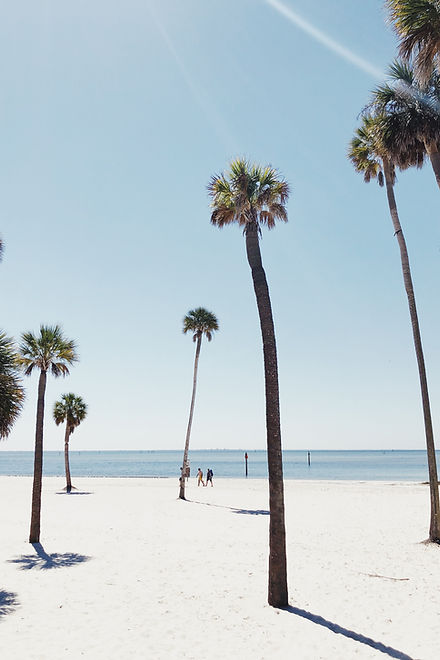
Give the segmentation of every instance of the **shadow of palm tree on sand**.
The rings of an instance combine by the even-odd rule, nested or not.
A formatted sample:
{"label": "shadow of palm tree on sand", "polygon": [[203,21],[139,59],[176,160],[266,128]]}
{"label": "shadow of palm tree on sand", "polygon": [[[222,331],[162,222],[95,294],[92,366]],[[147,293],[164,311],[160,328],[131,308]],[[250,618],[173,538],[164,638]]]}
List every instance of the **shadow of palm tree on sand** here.
{"label": "shadow of palm tree on sand", "polygon": [[19,604],[16,594],[12,592],[8,592],[0,589],[0,618],[9,614],[13,613]]}
{"label": "shadow of palm tree on sand", "polygon": [[60,495],[66,495],[71,496],[76,495],[74,496],[83,495],[92,495],[93,493],[94,492],[84,491],[80,491],[78,490],[72,491],[69,493],[67,493],[67,491],[63,489],[62,491],[59,491],[55,494]]}
{"label": "shadow of palm tree on sand", "polygon": [[268,510],[258,509],[260,510],[244,509],[239,509],[239,508],[203,502],[192,500],[187,499],[186,501],[201,505],[214,507],[228,509],[234,513],[238,514],[249,515],[270,515],[270,512]]}
{"label": "shadow of palm tree on sand", "polygon": [[56,553],[48,554],[40,543],[33,543],[32,545],[36,554],[22,555],[15,559],[9,560],[9,563],[14,563],[18,565],[21,570],[28,570],[32,569],[45,570],[56,568],[70,567],[90,560],[91,557],[74,553],[66,553],[62,554]]}
{"label": "shadow of palm tree on sand", "polygon": [[260,509],[258,510],[238,509],[231,508],[232,511],[237,514],[252,515],[270,515],[270,513],[268,510],[264,510]]}
{"label": "shadow of palm tree on sand", "polygon": [[410,656],[398,650],[363,635],[342,627],[339,625],[307,611],[293,606],[286,606],[283,610],[308,620],[316,624],[324,627],[335,633],[343,636],[370,647],[391,657],[400,660],[413,660]]}

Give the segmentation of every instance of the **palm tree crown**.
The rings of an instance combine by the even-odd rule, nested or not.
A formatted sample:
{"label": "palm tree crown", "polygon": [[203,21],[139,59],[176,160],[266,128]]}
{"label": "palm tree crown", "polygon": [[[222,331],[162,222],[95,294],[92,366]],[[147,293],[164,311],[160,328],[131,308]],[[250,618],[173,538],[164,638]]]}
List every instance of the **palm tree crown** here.
{"label": "palm tree crown", "polygon": [[363,173],[365,183],[376,178],[380,186],[384,185],[383,170],[383,159],[387,160],[389,165],[391,182],[395,183],[395,167],[404,170],[411,166],[422,167],[425,156],[425,149],[421,142],[414,136],[409,136],[406,142],[402,134],[404,130],[402,117],[397,114],[388,114],[375,107],[375,114],[364,110],[361,126],[355,131],[355,137],[351,140],[348,155],[357,172]]}
{"label": "palm tree crown", "polygon": [[73,433],[74,429],[85,419],[87,412],[87,407],[81,396],[75,396],[72,392],[61,396],[61,401],[58,401],[54,404],[53,415],[56,425],[66,422],[70,433]]}
{"label": "palm tree crown", "polygon": [[0,332],[0,438],[6,438],[9,434],[14,423],[20,414],[24,400],[24,391],[18,373],[18,368],[17,357],[14,343],[12,339],[6,336],[5,332]]}
{"label": "palm tree crown", "polygon": [[[362,118],[362,125],[356,130],[355,137],[351,140],[348,155],[354,166],[356,171],[363,174],[364,181],[368,183],[372,179],[377,179],[380,186],[384,184],[382,161],[382,156],[386,151],[386,146],[383,138],[384,128],[386,125],[384,116],[378,116],[374,117],[370,114],[364,114]],[[393,165],[391,165],[391,170],[393,181],[395,177],[395,170]]]}
{"label": "palm tree crown", "polygon": [[386,0],[386,5],[389,11],[390,21],[394,24],[394,28],[399,38],[399,53],[405,59],[413,58],[417,76],[422,83],[429,79],[434,63],[439,70],[440,62],[440,2],[436,0]]}
{"label": "palm tree crown", "polygon": [[76,352],[76,343],[72,340],[67,340],[63,335],[62,330],[59,325],[51,326],[40,325],[40,334],[36,335],[31,332],[23,333],[20,348],[20,355],[19,360],[27,375],[31,375],[34,369],[37,368],[44,372],[51,371],[52,375],[56,377],[69,375],[69,370],[68,366],[78,361],[78,356]]}
{"label": "palm tree crown", "polygon": [[259,165],[249,163],[246,159],[238,158],[231,162],[229,174],[213,175],[208,185],[208,192],[212,199],[212,208],[211,223],[221,228],[225,225],[236,222],[243,227],[245,232],[250,224],[256,223],[259,227],[266,226],[271,230],[275,225],[275,220],[281,220],[287,222],[287,212],[285,207],[289,194],[289,185],[279,174],[275,169],[270,166],[263,167]]}
{"label": "palm tree crown", "polygon": [[204,335],[211,342],[213,332],[219,329],[217,317],[215,315],[204,308],[200,307],[193,310],[190,310],[183,320],[183,333],[192,332],[193,333],[193,342]]}
{"label": "palm tree crown", "polygon": [[438,151],[438,144],[440,140],[440,76],[436,71],[432,71],[429,80],[423,85],[418,83],[412,66],[396,59],[388,69],[389,82],[378,87],[374,90],[369,109],[376,113],[385,113],[390,119],[390,123],[394,128],[389,147],[393,147],[398,161],[400,151],[414,154],[415,164],[419,164],[421,152],[432,153]]}

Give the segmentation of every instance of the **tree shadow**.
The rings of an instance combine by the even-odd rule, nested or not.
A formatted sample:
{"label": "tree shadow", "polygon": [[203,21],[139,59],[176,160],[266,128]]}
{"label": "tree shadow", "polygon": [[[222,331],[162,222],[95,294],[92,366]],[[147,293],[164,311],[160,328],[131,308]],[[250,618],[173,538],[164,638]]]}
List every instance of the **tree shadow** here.
{"label": "tree shadow", "polygon": [[17,564],[21,570],[28,570],[32,569],[45,570],[56,568],[70,567],[90,560],[91,557],[74,553],[67,553],[61,554],[57,553],[47,554],[43,547],[40,543],[33,543],[36,554],[22,555],[16,559],[8,560],[11,563]]}
{"label": "tree shadow", "polygon": [[299,608],[290,606],[284,608],[280,608],[295,615],[308,620],[316,624],[324,627],[336,634],[340,634],[350,639],[366,645],[392,657],[399,660],[413,660],[410,656],[398,650],[358,633],[343,627],[320,616]]}
{"label": "tree shadow", "polygon": [[94,494],[93,492],[83,491],[78,491],[67,493],[64,489],[63,491],[59,491],[55,494],[60,495],[66,495],[70,496],[79,495],[90,495]]}
{"label": "tree shadow", "polygon": [[227,509],[237,514],[252,515],[270,515],[270,511],[259,509],[260,510],[243,509],[239,509],[235,507],[231,507],[223,505],[214,504],[206,502],[202,502],[193,500],[186,500],[186,501],[206,506],[221,508]]}
{"label": "tree shadow", "polygon": [[2,590],[0,590],[0,618],[9,614],[13,613],[18,606],[19,602],[15,593]]}
{"label": "tree shadow", "polygon": [[257,510],[237,509],[232,508],[232,511],[237,514],[254,515],[270,515],[270,512],[267,510],[261,510],[263,509]]}

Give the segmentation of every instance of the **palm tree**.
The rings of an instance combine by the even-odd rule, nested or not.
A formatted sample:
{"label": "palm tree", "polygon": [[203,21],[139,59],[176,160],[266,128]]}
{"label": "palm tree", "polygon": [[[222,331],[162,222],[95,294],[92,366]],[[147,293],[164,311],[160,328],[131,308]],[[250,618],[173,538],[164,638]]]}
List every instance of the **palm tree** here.
{"label": "palm tree", "polygon": [[400,252],[404,284],[409,306],[415,351],[418,365],[423,411],[429,473],[431,512],[429,539],[440,544],[440,517],[438,481],[434,440],[426,371],[412,278],[406,244],[399,218],[394,194],[395,166],[384,143],[383,137],[389,129],[386,116],[379,116],[364,115],[361,128],[357,129],[355,137],[351,141],[348,155],[356,170],[363,174],[365,182],[369,182],[373,178],[377,178],[380,185],[385,182],[389,209]]}
{"label": "palm tree", "polygon": [[179,499],[185,499],[185,480],[186,470],[188,466],[188,457],[190,436],[194,409],[196,391],[198,364],[202,339],[204,335],[210,343],[213,332],[219,330],[218,321],[215,315],[204,308],[200,307],[193,310],[190,310],[183,320],[183,334],[189,332],[193,333],[193,341],[196,342],[196,348],[194,366],[192,395],[183,458],[183,462],[181,470]]}
{"label": "palm tree", "polygon": [[64,337],[60,326],[47,326],[41,325],[39,334],[35,335],[31,332],[23,333],[20,348],[19,360],[24,370],[25,375],[31,375],[34,369],[39,369],[40,373],[39,377],[36,422],[35,447],[31,521],[29,543],[39,543],[40,535],[40,522],[43,460],[43,433],[45,396],[47,373],[49,369],[54,377],[65,376],[69,374],[69,366],[78,360],[75,342]]}
{"label": "palm tree", "polygon": [[220,228],[235,222],[244,229],[247,257],[251,271],[258,310],[263,344],[265,379],[267,447],[269,482],[269,502],[270,510],[268,603],[276,607],[282,607],[288,604],[287,572],[284,506],[284,495],[277,356],[275,334],[269,290],[262,262],[259,241],[262,225],[272,229],[276,220],[287,221],[286,205],[290,187],[272,166],[263,167],[250,164],[247,160],[239,158],[231,162],[228,174],[213,175],[208,185],[208,191],[212,201],[211,223]]}
{"label": "palm tree", "polygon": [[67,493],[71,492],[72,488],[69,461],[69,442],[70,436],[85,418],[87,413],[87,407],[83,400],[80,396],[76,396],[72,393],[61,395],[61,401],[58,401],[54,404],[53,415],[56,425],[66,422],[64,449],[66,480],[66,489]]}
{"label": "palm tree", "polygon": [[439,188],[440,186],[440,76],[436,71],[432,71],[430,78],[423,86],[418,83],[411,65],[395,59],[388,72],[391,82],[377,87],[368,108],[374,113],[389,115],[394,127],[389,133],[387,148],[394,151],[398,149],[417,151],[423,148],[429,157]]}
{"label": "palm tree", "polygon": [[434,63],[440,71],[440,3],[436,0],[386,0],[386,5],[389,11],[389,15],[399,39],[399,50],[400,56],[407,60],[413,57],[415,65],[416,75],[423,84],[429,79]]}
{"label": "palm tree", "polygon": [[11,431],[14,423],[21,412],[25,396],[19,375],[19,369],[15,347],[13,340],[7,336],[4,332],[0,331],[0,439],[6,438]]}

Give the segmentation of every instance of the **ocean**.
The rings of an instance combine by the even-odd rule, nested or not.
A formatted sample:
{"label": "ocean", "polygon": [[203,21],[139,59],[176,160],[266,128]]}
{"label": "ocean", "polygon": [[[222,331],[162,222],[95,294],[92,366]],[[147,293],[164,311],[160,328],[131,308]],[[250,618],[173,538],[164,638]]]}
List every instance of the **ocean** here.
{"label": "ocean", "polygon": [[[420,450],[332,451],[310,451],[310,466],[307,451],[283,451],[284,479],[380,481],[404,481],[423,482],[428,480],[426,451]],[[83,476],[104,477],[179,477],[183,452],[171,450],[152,450],[148,451],[70,451],[70,464],[72,479]],[[198,466],[205,472],[209,467],[214,471],[214,478],[245,478],[245,450],[190,450],[191,476],[195,477]],[[0,450],[0,475],[24,476],[33,475],[33,452]],[[248,450],[248,478],[267,478],[267,452],[260,450]],[[64,476],[64,451],[45,451],[43,469],[46,476]],[[440,453],[436,452],[439,464]]]}

